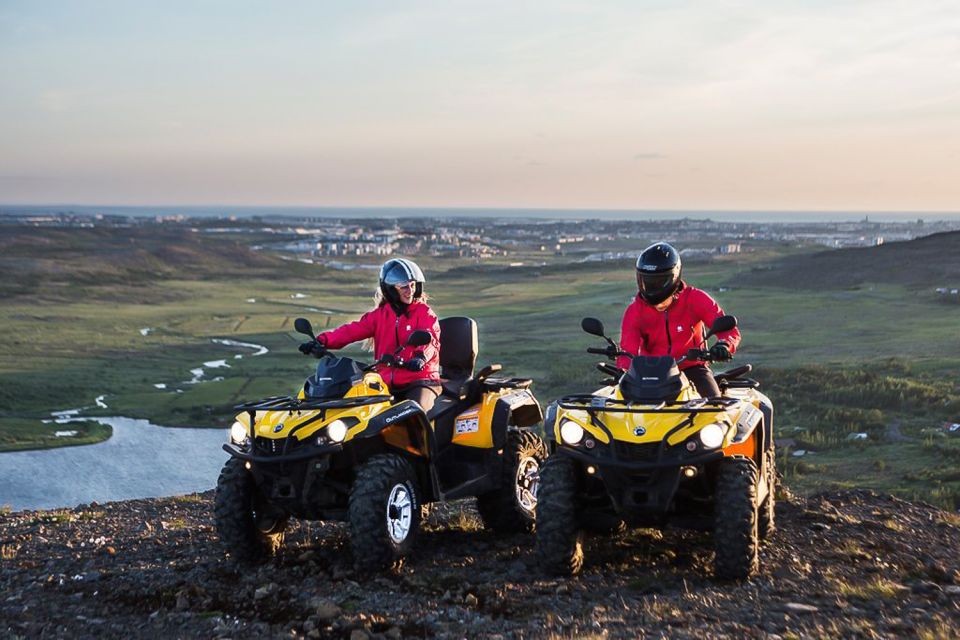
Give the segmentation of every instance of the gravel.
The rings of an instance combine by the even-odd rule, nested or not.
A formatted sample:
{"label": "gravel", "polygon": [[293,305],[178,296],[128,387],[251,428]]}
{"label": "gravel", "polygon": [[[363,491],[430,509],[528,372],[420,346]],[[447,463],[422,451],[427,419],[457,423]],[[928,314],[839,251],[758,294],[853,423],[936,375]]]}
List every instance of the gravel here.
{"label": "gravel", "polygon": [[83,505],[71,510],[14,512],[0,516],[0,638],[370,638],[554,638],[879,637],[956,637],[960,632],[960,515],[866,491],[825,493],[806,500],[789,496],[778,505],[778,533],[761,548],[761,575],[745,583],[721,583],[710,577],[711,541],[706,532],[641,530],[586,539],[584,573],[573,580],[548,577],[536,565],[532,535],[500,536],[481,530],[472,502],[464,501],[434,508],[411,558],[396,572],[371,576],[354,572],[345,526],[331,523],[301,523],[291,526],[282,556],[255,567],[236,565],[221,549],[212,524],[212,492],[183,497]]}

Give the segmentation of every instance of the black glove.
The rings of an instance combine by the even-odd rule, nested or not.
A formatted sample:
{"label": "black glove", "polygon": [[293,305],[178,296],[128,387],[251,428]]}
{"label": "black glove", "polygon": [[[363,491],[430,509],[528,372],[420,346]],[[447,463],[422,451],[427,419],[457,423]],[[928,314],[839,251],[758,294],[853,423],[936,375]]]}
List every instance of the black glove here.
{"label": "black glove", "polygon": [[325,347],[317,341],[315,340],[302,343],[298,348],[300,352],[306,355],[312,355],[319,356],[323,355],[326,351]]}
{"label": "black glove", "polygon": [[314,349],[318,346],[316,341],[314,340],[300,344],[298,348],[300,352],[306,355],[313,353]]}
{"label": "black glove", "polygon": [[403,368],[410,371],[417,372],[421,371],[426,367],[426,362],[424,358],[420,357],[415,357],[404,363]]}
{"label": "black glove", "polygon": [[383,355],[380,359],[380,363],[390,366],[394,366],[397,362],[396,357],[392,354],[388,353]]}
{"label": "black glove", "polygon": [[722,341],[719,341],[711,347],[709,351],[710,358],[714,361],[723,362],[732,360],[732,355],[726,342]]}

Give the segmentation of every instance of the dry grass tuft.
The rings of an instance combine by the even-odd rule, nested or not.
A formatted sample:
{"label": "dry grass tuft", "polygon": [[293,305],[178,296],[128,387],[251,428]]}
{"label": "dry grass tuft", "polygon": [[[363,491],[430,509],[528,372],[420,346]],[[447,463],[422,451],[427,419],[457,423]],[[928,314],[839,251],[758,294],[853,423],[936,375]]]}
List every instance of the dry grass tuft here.
{"label": "dry grass tuft", "polygon": [[960,527],[960,513],[956,512],[942,512],[939,516],[942,522],[956,527]]}
{"label": "dry grass tuft", "polygon": [[184,495],[173,496],[171,500],[176,503],[187,504],[199,503],[203,502],[203,498],[198,494],[188,494]]}
{"label": "dry grass tuft", "polygon": [[843,581],[839,581],[837,587],[837,593],[845,597],[865,600],[882,599],[892,599],[898,596],[905,588],[904,586],[881,577],[877,577],[870,581],[861,583],[852,583]]}

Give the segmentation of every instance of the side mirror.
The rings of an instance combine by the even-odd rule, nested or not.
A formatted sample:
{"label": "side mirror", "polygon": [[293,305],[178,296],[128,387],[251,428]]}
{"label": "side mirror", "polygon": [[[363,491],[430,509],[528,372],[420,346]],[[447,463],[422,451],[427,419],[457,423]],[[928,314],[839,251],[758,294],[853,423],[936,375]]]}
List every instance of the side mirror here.
{"label": "side mirror", "polygon": [[294,327],[297,332],[302,333],[308,335],[312,340],[316,337],[313,331],[312,326],[309,320],[305,318],[296,318],[294,323]]}
{"label": "side mirror", "polygon": [[598,319],[590,317],[582,318],[581,325],[582,330],[589,334],[595,335],[601,337],[605,337],[604,327],[602,322]]}
{"label": "side mirror", "polygon": [[408,346],[418,347],[427,345],[431,342],[432,338],[431,334],[429,332],[422,330],[418,330],[411,333],[406,342]]}
{"label": "side mirror", "polygon": [[718,317],[714,320],[710,329],[704,337],[706,339],[715,334],[729,331],[736,327],[738,323],[736,317],[728,315]]}

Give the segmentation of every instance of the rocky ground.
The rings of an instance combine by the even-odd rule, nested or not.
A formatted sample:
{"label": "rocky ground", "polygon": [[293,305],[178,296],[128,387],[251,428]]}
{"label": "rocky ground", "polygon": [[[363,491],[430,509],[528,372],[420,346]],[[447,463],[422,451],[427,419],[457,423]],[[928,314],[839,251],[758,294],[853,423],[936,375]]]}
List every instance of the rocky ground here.
{"label": "rocky ground", "polygon": [[366,578],[353,572],[345,528],[338,525],[302,524],[291,529],[283,556],[258,568],[239,567],[223,556],[212,525],[212,494],[83,506],[72,510],[0,514],[0,637],[233,638],[292,637],[381,638],[422,637],[547,638],[588,637],[782,637],[893,637],[960,638],[960,515],[859,490],[782,501],[778,508],[780,531],[762,550],[762,575],[744,584],[718,583],[709,577],[710,538],[701,532],[641,530],[587,541],[585,573],[576,579],[548,578],[537,569],[531,536],[498,537],[483,531],[470,502],[434,509],[415,554],[398,573]]}

